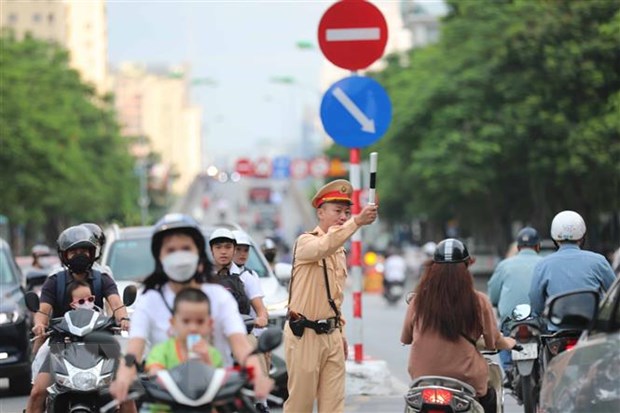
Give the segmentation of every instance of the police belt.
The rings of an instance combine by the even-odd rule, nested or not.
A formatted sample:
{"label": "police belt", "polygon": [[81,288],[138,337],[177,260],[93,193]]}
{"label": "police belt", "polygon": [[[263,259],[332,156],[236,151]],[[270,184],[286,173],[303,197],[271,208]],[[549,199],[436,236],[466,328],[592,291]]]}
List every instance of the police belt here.
{"label": "police belt", "polygon": [[318,334],[328,334],[332,332],[337,328],[339,328],[339,319],[335,317],[324,319],[317,320],[313,321],[299,316],[295,317],[293,314],[289,314],[289,324],[291,321],[295,321],[305,328],[309,328],[314,330]]}

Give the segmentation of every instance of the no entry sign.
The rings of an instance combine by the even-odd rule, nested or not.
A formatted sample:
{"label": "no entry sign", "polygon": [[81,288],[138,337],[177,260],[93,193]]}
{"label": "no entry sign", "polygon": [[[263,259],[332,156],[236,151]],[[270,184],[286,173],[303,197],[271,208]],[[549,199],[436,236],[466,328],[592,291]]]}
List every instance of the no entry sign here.
{"label": "no entry sign", "polygon": [[372,4],[363,0],[343,0],[336,3],[327,10],[320,21],[318,32],[318,39],[321,50],[327,59],[337,66],[345,69],[354,70],[366,68],[382,56],[387,42],[388,34],[386,21],[380,10]]}

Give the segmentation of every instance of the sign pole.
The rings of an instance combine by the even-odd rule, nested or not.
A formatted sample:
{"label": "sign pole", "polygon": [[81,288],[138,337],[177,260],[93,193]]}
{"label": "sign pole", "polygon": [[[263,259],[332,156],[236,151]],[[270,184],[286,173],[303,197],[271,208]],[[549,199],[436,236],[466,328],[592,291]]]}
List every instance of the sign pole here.
{"label": "sign pole", "polygon": [[[361,231],[357,231],[352,235],[351,254],[351,272],[353,279],[353,331],[354,359],[356,363],[363,363],[363,335],[362,312],[362,279],[361,254],[362,250],[361,239]],[[362,150],[353,147],[350,151],[350,181],[353,187],[353,199],[352,214],[356,215],[361,212],[360,202],[361,182],[360,154]]]}

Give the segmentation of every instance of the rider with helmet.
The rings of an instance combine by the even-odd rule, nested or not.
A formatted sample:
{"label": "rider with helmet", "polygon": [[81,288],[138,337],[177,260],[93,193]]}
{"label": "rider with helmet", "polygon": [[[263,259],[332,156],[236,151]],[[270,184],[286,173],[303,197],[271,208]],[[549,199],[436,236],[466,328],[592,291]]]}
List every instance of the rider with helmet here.
{"label": "rider with helmet", "polygon": [[271,268],[274,269],[276,263],[277,247],[276,243],[270,238],[265,238],[261,245],[261,249]]}
{"label": "rider with helmet", "polygon": [[42,244],[37,244],[32,247],[31,254],[33,259],[32,266],[33,270],[44,270],[49,267],[49,263],[43,261],[48,257],[52,257],[52,253],[51,249],[47,246]]}
{"label": "rider with helmet", "polygon": [[257,397],[265,397],[270,391],[272,384],[259,367],[258,356],[249,356],[254,349],[247,339],[245,326],[239,314],[235,300],[222,286],[205,282],[212,268],[206,253],[206,243],[198,223],[190,217],[182,214],[167,214],[155,224],[151,242],[151,251],[155,261],[155,268],[152,274],[144,280],[144,292],[137,297],[126,354],[120,363],[115,380],[110,387],[111,394],[119,401],[125,400],[130,386],[136,378],[138,363],[142,360],[147,342],[153,345],[166,341],[170,333],[170,321],[174,299],[181,290],[188,287],[199,288],[209,297],[213,322],[213,345],[223,354],[225,365],[232,366],[231,350],[236,360],[241,361],[247,360],[246,364],[255,368],[254,386]]}
{"label": "rider with helmet", "polygon": [[[60,317],[66,312],[71,310],[71,296],[67,290],[75,281],[86,281],[95,295],[95,303],[98,307],[103,308],[103,298],[107,300],[113,310],[119,309],[114,313],[121,328],[127,330],[129,326],[129,320],[127,312],[119,295],[116,285],[110,276],[92,268],[96,257],[97,241],[91,231],[83,226],[79,225],[67,228],[59,236],[57,242],[58,255],[62,264],[65,268],[51,275],[42,286],[39,311],[35,313],[33,332],[38,338],[32,350],[36,353],[43,341],[43,335],[48,325],[50,318]],[[43,412],[47,388],[51,381],[49,370],[49,356],[47,356],[34,380],[26,411],[31,412]]]}
{"label": "rider with helmet", "polygon": [[[105,233],[100,226],[94,223],[82,223],[81,225],[87,228],[92,232],[95,237],[97,241],[96,260],[98,260],[101,258],[106,241]],[[97,261],[93,264],[93,268],[97,269],[109,275],[114,278],[110,267],[106,265],[102,265]]]}
{"label": "rider with helmet", "polygon": [[[531,227],[525,227],[518,232],[516,240],[518,253],[515,255],[500,262],[488,282],[488,292],[491,303],[498,308],[499,317],[501,326],[509,318],[514,308],[520,304],[529,304],[528,294],[535,266],[543,258],[538,255],[540,248],[540,239],[537,231]],[[512,361],[510,351],[501,351],[500,356],[505,372],[509,372]],[[503,329],[502,334],[509,334],[508,329]]]}
{"label": "rider with helmet", "polygon": [[401,343],[411,345],[408,370],[412,380],[421,376],[446,376],[466,382],[475,388],[477,396],[486,413],[496,412],[496,397],[495,390],[488,386],[488,363],[476,348],[476,343],[482,335],[486,349],[512,349],[516,342],[511,338],[502,336],[498,330],[492,306],[486,295],[475,290],[472,276],[468,268],[475,261],[469,254],[465,245],[457,239],[445,239],[438,244],[432,260],[426,269],[412,299],[409,304],[401,335]]}
{"label": "rider with helmet", "polygon": [[598,291],[601,295],[608,290],[615,279],[615,275],[610,265],[602,255],[589,251],[582,250],[586,233],[586,225],[583,219],[577,212],[566,210],[557,214],[553,219],[551,226],[551,237],[559,248],[557,252],[542,259],[535,267],[529,293],[530,302],[533,312],[542,315],[547,298],[560,293],[581,289],[590,289]]}

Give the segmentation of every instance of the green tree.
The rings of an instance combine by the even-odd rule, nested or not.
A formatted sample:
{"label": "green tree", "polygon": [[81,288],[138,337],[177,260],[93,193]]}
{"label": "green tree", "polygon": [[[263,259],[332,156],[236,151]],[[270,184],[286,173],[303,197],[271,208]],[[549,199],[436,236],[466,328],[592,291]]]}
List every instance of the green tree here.
{"label": "green tree", "polygon": [[25,225],[28,239],[44,233],[49,241],[54,240],[60,230],[72,223],[83,221],[105,222],[109,220],[130,221],[136,216],[136,182],[133,172],[133,161],[129,154],[125,141],[119,134],[110,98],[99,98],[92,87],[81,82],[78,72],[69,68],[67,52],[58,46],[27,37],[20,41],[7,31],[0,38],[0,65],[2,69],[0,80],[0,130],[1,134],[0,167],[0,192],[2,196],[1,213],[8,216],[13,225]]}
{"label": "green tree", "polygon": [[379,167],[382,214],[397,222],[404,217],[427,217],[438,224],[457,218],[464,235],[474,235],[504,246],[510,237],[511,224],[516,221],[533,224],[546,233],[553,215],[561,209],[576,209],[593,225],[605,213],[618,217],[620,201],[620,26],[620,0],[568,1],[533,1],[529,0],[470,2],[449,0],[450,12],[443,22],[440,43],[410,52],[410,66],[403,69],[394,58],[386,70],[374,75],[388,90],[394,105],[393,123],[387,135],[370,149],[380,151]]}

